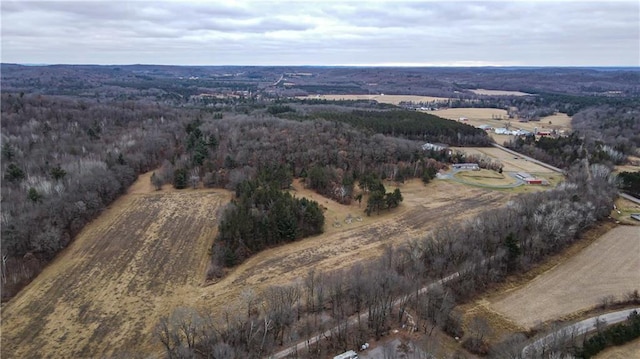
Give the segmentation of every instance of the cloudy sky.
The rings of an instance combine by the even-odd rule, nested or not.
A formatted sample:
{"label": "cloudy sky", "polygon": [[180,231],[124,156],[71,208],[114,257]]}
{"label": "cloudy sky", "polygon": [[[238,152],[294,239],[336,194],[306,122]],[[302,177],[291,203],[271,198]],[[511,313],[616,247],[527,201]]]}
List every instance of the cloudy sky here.
{"label": "cloudy sky", "polygon": [[28,63],[107,64],[247,65],[329,65],[520,66],[640,66],[640,1],[494,1],[474,2],[452,1],[307,1],[130,1],[21,1],[1,0],[2,62]]}

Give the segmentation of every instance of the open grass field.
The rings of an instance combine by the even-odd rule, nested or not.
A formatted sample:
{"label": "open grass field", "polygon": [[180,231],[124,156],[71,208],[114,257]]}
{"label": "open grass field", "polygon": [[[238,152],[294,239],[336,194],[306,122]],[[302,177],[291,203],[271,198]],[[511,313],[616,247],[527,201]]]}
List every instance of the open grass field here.
{"label": "open grass field", "polygon": [[401,102],[411,102],[418,103],[422,102],[426,103],[433,102],[441,102],[448,101],[448,98],[413,95],[393,95],[369,94],[355,95],[341,94],[339,95],[318,95],[300,96],[299,99],[315,99],[338,100],[373,100],[381,103],[385,103],[397,105]]}
{"label": "open grass field", "polygon": [[455,174],[454,176],[464,181],[472,183],[476,183],[480,185],[495,186],[505,186],[513,184],[517,182],[516,179],[507,174],[503,173],[501,174],[495,171],[484,169],[477,171],[461,171]]}
{"label": "open grass field", "polygon": [[[517,156],[495,147],[452,147],[453,150],[461,151],[470,154],[478,154],[490,157],[504,164],[503,171],[508,172],[527,172],[531,174],[537,173],[544,174],[548,173],[551,174],[556,174],[552,170],[527,160],[520,156]],[[562,175],[558,174],[556,175],[559,177]]]}
{"label": "open grass field", "polygon": [[640,158],[635,156],[629,156],[626,164],[620,165],[616,165],[614,170],[616,173],[623,172],[639,172],[640,170]]}
{"label": "open grass field", "polygon": [[[64,251],[29,285],[2,308],[2,358],[57,357],[66,358],[154,356],[162,354],[162,348],[152,335],[152,329],[160,317],[181,306],[188,306],[218,313],[228,309],[234,310],[242,291],[248,287],[258,292],[270,285],[285,284],[301,279],[311,268],[326,270],[343,268],[381,253],[384,245],[401,243],[410,238],[421,236],[441,223],[461,220],[484,210],[499,206],[509,199],[509,194],[461,185],[447,181],[434,181],[426,186],[416,179],[401,185],[405,201],[393,211],[370,217],[363,216],[357,202],[349,206],[344,206],[304,189],[299,182],[294,183],[296,195],[314,198],[326,208],[326,233],[297,242],[261,252],[233,270],[220,281],[206,286],[204,276],[209,259],[207,251],[215,234],[217,212],[232,196],[225,190],[175,190],[152,191],[148,174],[141,177],[128,194],[117,201],[97,219],[88,225],[69,247]],[[348,214],[362,217],[362,221],[344,222]],[[340,227],[333,225],[336,217]]]}
{"label": "open grass field", "polygon": [[633,341],[622,346],[609,348],[594,357],[596,359],[621,359],[640,358],[640,338]]}
{"label": "open grass field", "polygon": [[640,213],[640,204],[635,203],[626,199],[620,197],[615,201],[616,208],[611,213],[611,217],[623,224],[636,225],[640,225],[640,222],[630,217],[631,213]]}
{"label": "open grass field", "polygon": [[498,127],[503,127],[507,122],[507,111],[502,109],[488,108],[449,108],[432,111],[425,111],[443,118],[454,120],[459,120],[462,116],[468,119],[467,123],[474,126],[491,123],[484,123],[488,120],[491,121],[493,117],[500,118],[504,118],[504,120],[493,119],[494,123],[498,124],[502,123],[503,125]]}
{"label": "open grass field", "polygon": [[482,89],[475,89],[473,90],[469,90],[472,92],[479,95],[483,95],[504,96],[522,96],[531,95],[531,94],[518,91],[495,90]]}
{"label": "open grass field", "polygon": [[503,295],[491,302],[490,309],[510,319],[525,328],[531,328],[548,321],[560,319],[566,316],[597,306],[605,296],[613,295],[620,298],[632,291],[640,288],[640,227],[636,226],[620,226],[612,229],[574,256],[538,276],[527,284]]}

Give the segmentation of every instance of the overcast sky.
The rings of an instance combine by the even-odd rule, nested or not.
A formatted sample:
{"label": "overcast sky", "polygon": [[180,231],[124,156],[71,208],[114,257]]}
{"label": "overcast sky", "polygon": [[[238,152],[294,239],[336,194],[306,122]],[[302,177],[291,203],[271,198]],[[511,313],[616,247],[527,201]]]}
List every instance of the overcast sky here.
{"label": "overcast sky", "polygon": [[478,65],[513,66],[640,66],[640,0],[606,2],[540,1],[431,2],[426,1],[241,1],[21,1],[1,0],[2,62],[28,63],[107,64],[248,65],[375,65],[474,66]]}

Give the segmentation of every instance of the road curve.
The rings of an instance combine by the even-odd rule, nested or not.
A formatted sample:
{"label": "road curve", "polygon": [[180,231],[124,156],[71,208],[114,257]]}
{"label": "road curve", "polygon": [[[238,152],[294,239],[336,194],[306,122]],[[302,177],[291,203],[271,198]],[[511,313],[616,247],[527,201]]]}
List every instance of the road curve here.
{"label": "road curve", "polygon": [[628,309],[605,314],[587,319],[567,326],[543,337],[537,340],[523,348],[522,353],[522,358],[528,358],[533,354],[539,352],[559,340],[567,337],[576,336],[596,330],[598,321],[604,321],[608,325],[615,324],[626,320],[631,313],[631,312],[636,311],[640,313],[640,307]]}

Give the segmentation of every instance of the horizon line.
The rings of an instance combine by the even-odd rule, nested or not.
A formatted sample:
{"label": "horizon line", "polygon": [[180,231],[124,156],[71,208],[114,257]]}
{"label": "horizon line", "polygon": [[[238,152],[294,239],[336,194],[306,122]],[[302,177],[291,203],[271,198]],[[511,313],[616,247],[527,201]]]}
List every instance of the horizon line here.
{"label": "horizon line", "polygon": [[298,64],[294,65],[290,64],[275,65],[255,64],[219,64],[215,65],[173,64],[133,63],[115,63],[109,64],[87,63],[40,63],[18,62],[0,62],[0,65],[12,65],[36,67],[55,66],[154,66],[177,67],[306,67],[329,68],[378,68],[382,67],[387,68],[640,68],[640,65],[533,65],[511,64],[471,63],[462,62],[449,64],[443,63],[388,63],[366,64],[333,64],[329,65],[313,64]]}

